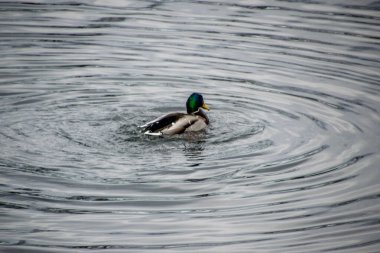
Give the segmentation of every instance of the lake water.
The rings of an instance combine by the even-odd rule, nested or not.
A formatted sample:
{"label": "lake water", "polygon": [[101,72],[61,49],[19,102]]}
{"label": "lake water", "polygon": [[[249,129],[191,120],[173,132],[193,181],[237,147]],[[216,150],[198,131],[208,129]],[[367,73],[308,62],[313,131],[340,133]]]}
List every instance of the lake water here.
{"label": "lake water", "polygon": [[[150,1],[25,1],[0,2],[0,252],[299,252],[380,252],[380,1],[282,1],[248,1],[180,1],[174,0]],[[137,126],[168,112],[185,110],[185,101],[192,92],[202,93],[211,110],[208,114],[211,124],[207,131],[197,134],[160,138],[142,135]]]}

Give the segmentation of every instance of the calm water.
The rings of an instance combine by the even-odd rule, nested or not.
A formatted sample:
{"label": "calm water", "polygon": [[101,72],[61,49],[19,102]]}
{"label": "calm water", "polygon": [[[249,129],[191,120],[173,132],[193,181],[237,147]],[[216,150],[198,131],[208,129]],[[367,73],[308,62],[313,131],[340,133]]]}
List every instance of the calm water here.
{"label": "calm water", "polygon": [[[379,252],[380,246],[380,7],[380,1],[212,1],[51,1],[0,1],[0,252],[341,252]],[[157,138],[142,135],[137,126],[167,112],[184,111],[186,98],[194,91],[202,93],[211,109],[209,113],[211,125],[206,132],[194,135]]]}

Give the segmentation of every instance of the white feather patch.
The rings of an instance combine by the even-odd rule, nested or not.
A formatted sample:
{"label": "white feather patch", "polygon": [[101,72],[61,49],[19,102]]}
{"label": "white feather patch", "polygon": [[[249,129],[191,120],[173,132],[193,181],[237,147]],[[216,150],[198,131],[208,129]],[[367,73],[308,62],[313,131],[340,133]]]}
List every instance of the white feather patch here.
{"label": "white feather patch", "polygon": [[145,132],[144,133],[144,134],[154,136],[160,136],[163,134],[161,132],[155,133],[153,132],[147,131]]}

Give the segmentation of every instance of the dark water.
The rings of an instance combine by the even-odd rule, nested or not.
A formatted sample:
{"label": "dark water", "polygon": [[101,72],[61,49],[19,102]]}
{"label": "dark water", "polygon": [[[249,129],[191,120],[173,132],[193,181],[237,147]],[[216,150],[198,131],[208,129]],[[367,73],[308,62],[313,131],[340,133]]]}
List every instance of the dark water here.
{"label": "dark water", "polygon": [[[0,252],[379,252],[380,246],[380,56],[380,1],[374,1],[113,1],[1,1],[0,6]],[[169,138],[154,138],[142,135],[136,126],[167,112],[184,110],[185,99],[194,91],[202,93],[211,109],[209,114],[211,125],[205,133]]]}

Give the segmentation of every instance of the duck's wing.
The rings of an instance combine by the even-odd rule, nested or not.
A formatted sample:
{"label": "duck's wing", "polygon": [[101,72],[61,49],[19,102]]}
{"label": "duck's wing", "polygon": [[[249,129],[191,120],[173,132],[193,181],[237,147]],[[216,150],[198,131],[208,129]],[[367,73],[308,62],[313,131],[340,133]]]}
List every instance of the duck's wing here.
{"label": "duck's wing", "polygon": [[199,117],[197,117],[199,118],[195,121],[185,129],[185,132],[195,132],[200,131],[206,128],[208,124],[206,123],[206,119]]}
{"label": "duck's wing", "polygon": [[179,134],[183,133],[188,130],[187,129],[193,125],[199,120],[199,116],[194,115],[184,114],[184,115],[167,127],[163,129],[160,131],[162,134],[169,135]]}
{"label": "duck's wing", "polygon": [[151,121],[139,127],[144,129],[144,132],[153,133],[161,130],[162,129],[172,126],[177,121],[185,115],[184,113],[174,112],[175,113],[170,113],[162,116]]}

